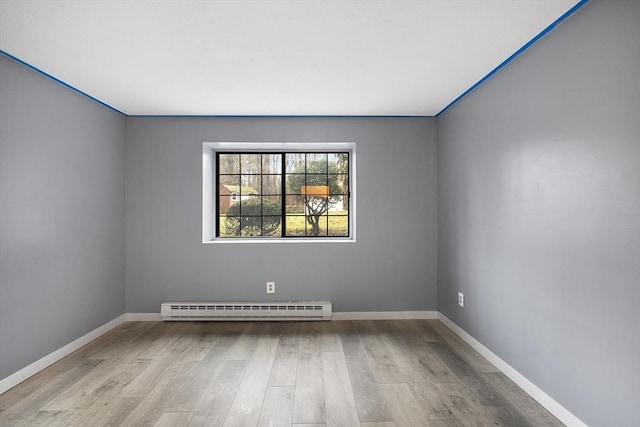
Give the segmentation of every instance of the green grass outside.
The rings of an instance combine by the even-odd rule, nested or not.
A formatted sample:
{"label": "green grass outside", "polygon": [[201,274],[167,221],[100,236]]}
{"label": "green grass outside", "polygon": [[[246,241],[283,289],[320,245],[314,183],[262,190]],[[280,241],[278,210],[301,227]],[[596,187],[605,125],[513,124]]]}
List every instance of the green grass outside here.
{"label": "green grass outside", "polygon": [[[346,211],[332,211],[328,213],[328,234],[327,231],[327,216],[321,217],[320,232],[320,236],[348,236],[348,217]],[[311,227],[306,221],[304,216],[298,216],[288,215],[286,219],[287,236],[300,236],[310,235]],[[221,237],[239,237],[235,235],[226,233],[226,215],[220,215],[220,231]],[[280,237],[282,232],[280,225],[272,235],[263,237]]]}

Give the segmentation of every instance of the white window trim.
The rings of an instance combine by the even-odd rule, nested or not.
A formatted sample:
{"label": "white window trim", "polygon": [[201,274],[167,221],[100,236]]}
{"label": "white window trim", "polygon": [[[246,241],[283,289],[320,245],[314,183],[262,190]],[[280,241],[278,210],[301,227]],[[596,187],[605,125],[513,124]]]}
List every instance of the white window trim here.
{"label": "white window trim", "polygon": [[[202,187],[202,244],[219,243],[227,244],[240,243],[248,244],[265,243],[335,243],[356,242],[356,142],[308,142],[302,143],[294,142],[203,142]],[[216,175],[215,164],[216,153],[223,151],[247,151],[276,152],[289,151],[293,152],[349,151],[350,206],[349,215],[349,224],[350,236],[341,238],[245,238],[215,238],[215,219],[216,205],[214,184]]]}

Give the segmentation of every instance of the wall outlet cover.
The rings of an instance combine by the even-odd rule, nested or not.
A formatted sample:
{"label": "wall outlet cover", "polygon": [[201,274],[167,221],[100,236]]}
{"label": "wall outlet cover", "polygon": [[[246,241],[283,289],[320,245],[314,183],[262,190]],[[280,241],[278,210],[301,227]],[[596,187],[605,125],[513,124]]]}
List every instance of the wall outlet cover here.
{"label": "wall outlet cover", "polygon": [[266,285],[266,291],[268,294],[271,293],[275,293],[275,282],[267,282]]}

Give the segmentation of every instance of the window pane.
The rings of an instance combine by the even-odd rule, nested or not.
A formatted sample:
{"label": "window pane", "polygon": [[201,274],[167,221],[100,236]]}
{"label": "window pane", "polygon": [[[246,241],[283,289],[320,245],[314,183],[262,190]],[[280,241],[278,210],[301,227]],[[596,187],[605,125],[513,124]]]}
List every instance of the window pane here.
{"label": "window pane", "polygon": [[262,196],[263,211],[263,215],[268,215],[281,216],[282,202],[282,196]]}
{"label": "window pane", "polygon": [[328,155],[329,163],[329,173],[336,173],[349,174],[349,153],[331,153]]}
{"label": "window pane", "polygon": [[219,166],[218,174],[238,174],[240,171],[239,167],[240,163],[240,154],[228,154],[220,153],[218,157],[218,168]]}
{"label": "window pane", "polygon": [[238,175],[219,175],[219,183],[220,187],[221,187],[225,185],[232,185],[239,186],[240,184],[240,176]]}
{"label": "window pane", "polygon": [[[344,174],[339,174],[341,175],[335,175],[336,184],[338,192],[334,193],[335,194],[348,194],[349,184],[349,180],[348,175]],[[332,176],[330,176],[330,179],[333,179]]]}
{"label": "window pane", "polygon": [[281,236],[282,205],[282,198],[278,196],[268,196],[262,198],[262,234],[265,236]]}
{"label": "window pane", "polygon": [[329,204],[329,199],[325,197],[304,197],[304,207],[307,214],[317,215],[324,214],[328,210]]}
{"label": "window pane", "polygon": [[279,175],[262,175],[262,195],[280,195],[282,190],[281,191],[281,187],[282,177]]}
{"label": "window pane", "polygon": [[240,235],[239,230],[239,222],[233,220],[227,221],[227,215],[220,215],[219,220],[219,226],[220,236],[225,237],[237,237]]}
{"label": "window pane", "polygon": [[241,154],[241,161],[240,170],[242,174],[257,174],[261,173],[261,154]]}
{"label": "window pane", "polygon": [[240,221],[237,215],[237,211],[239,207],[239,204],[236,204],[232,207],[230,207],[221,212],[219,218],[219,227],[220,235],[228,237],[235,237],[240,235]]}
{"label": "window pane", "polygon": [[247,195],[243,195],[240,201],[240,215],[245,216],[260,216],[262,213],[262,208],[261,197],[253,195],[251,196]]}
{"label": "window pane", "polygon": [[330,188],[330,194],[333,195],[343,194],[343,188],[339,180],[339,175],[335,174],[331,174],[327,176]]}
{"label": "window pane", "polygon": [[286,236],[305,236],[305,228],[306,224],[305,217],[300,215],[286,215]]}
{"label": "window pane", "polygon": [[262,154],[262,174],[282,174],[282,156],[279,154]]}
{"label": "window pane", "polygon": [[240,177],[237,175],[221,175],[219,178],[220,184],[218,192],[217,208],[219,213],[225,214],[231,205],[232,205],[240,200],[239,191],[240,193]]}
{"label": "window pane", "polygon": [[348,201],[348,195],[338,195],[330,197],[330,201],[329,212],[335,213],[336,215],[341,214],[347,215],[349,206]]}
{"label": "window pane", "polygon": [[262,229],[262,236],[269,237],[281,237],[281,216],[263,216]]}
{"label": "window pane", "polygon": [[286,215],[294,215],[301,214],[303,215],[305,211],[303,198],[301,196],[297,196],[287,195],[286,200]]}
{"label": "window pane", "polygon": [[286,174],[286,188],[287,194],[301,194],[302,187],[306,185],[305,180],[305,174]]}
{"label": "window pane", "polygon": [[262,232],[263,236],[280,237],[282,236],[281,221],[282,223],[282,198],[278,196],[263,197],[263,221]]}
{"label": "window pane", "polygon": [[341,214],[347,212],[330,212],[329,217],[329,221],[328,236],[341,236],[345,237],[348,236],[348,216]]}
{"label": "window pane", "polygon": [[306,160],[306,173],[327,173],[327,153],[307,153]]}
{"label": "window pane", "polygon": [[328,185],[328,176],[325,174],[322,175],[318,174],[307,174],[305,178],[305,184],[303,185],[310,186],[322,186],[327,187]]}
{"label": "window pane", "polygon": [[241,182],[243,183],[241,188],[241,192],[243,196],[250,195],[255,195],[260,194],[260,190],[262,186],[262,179],[261,175],[241,175]]}
{"label": "window pane", "polygon": [[[328,215],[320,215],[318,216],[311,216],[310,221],[307,221],[306,236],[314,237],[327,236]],[[310,214],[306,216],[309,218]]]}
{"label": "window pane", "polygon": [[289,173],[293,172],[300,173],[304,173],[305,169],[305,153],[288,153],[285,155],[286,161],[286,172]]}
{"label": "window pane", "polygon": [[240,219],[240,235],[249,237],[256,236],[258,237],[262,235],[261,230],[261,226],[262,218],[258,216],[245,216],[243,215]]}
{"label": "window pane", "polygon": [[329,165],[329,169],[334,168],[338,169],[341,158],[342,153],[328,153],[327,156],[327,160]]}

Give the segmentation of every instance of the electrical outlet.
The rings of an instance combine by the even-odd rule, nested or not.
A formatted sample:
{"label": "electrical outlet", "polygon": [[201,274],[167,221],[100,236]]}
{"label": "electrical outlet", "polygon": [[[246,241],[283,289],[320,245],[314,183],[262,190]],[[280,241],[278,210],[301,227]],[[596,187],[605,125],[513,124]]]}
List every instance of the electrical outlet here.
{"label": "electrical outlet", "polygon": [[275,282],[266,282],[266,293],[275,293]]}
{"label": "electrical outlet", "polygon": [[464,307],[464,294],[462,292],[458,292],[458,304],[460,307]]}

